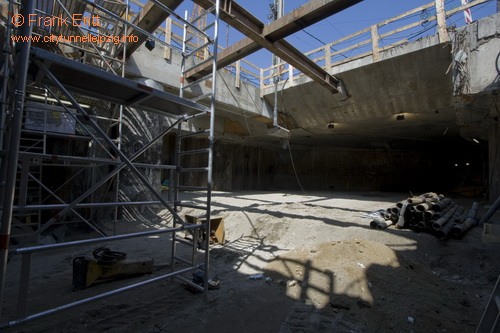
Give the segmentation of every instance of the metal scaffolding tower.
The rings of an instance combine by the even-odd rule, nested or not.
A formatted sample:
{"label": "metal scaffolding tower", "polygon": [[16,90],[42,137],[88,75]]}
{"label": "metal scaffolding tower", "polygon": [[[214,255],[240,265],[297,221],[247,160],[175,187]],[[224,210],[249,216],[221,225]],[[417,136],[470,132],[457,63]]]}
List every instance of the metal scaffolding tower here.
{"label": "metal scaffolding tower", "polygon": [[[159,90],[124,77],[126,43],[101,45],[71,42],[37,44],[32,36],[109,36],[126,34],[127,28],[131,28],[153,40],[162,41],[131,23],[128,1],[84,0],[39,1],[23,0],[20,6],[12,0],[10,14],[19,12],[23,17],[34,15],[49,17],[80,15],[85,16],[99,15],[105,24],[94,27],[90,24],[67,28],[59,26],[54,29],[36,25],[21,25],[19,30],[6,21],[6,42],[13,36],[24,36],[28,42],[16,42],[17,52],[11,52],[9,42],[4,46],[4,62],[2,74],[2,132],[1,177],[3,190],[0,237],[0,301],[2,305],[9,255],[22,255],[21,272],[16,316],[0,327],[12,327],[57,312],[155,282],[175,277],[201,291],[207,299],[209,263],[212,174],[215,110],[219,1],[211,9],[201,13],[210,23],[200,30],[195,22],[181,19],[186,31],[183,49],[183,77],[189,62],[200,63],[195,56],[200,49],[208,49],[210,57],[201,61],[212,61],[213,73],[202,79],[182,84],[180,96]],[[170,272],[41,312],[29,314],[29,297],[30,269],[33,254],[61,249],[161,234],[171,235]],[[158,205],[168,211],[174,226],[150,231],[109,236],[95,220],[95,209],[113,208]],[[125,109],[131,113],[169,118],[170,125],[129,154],[122,149],[123,113]],[[96,238],[46,245],[27,246],[56,225],[81,222],[96,234]],[[175,159],[173,164],[151,164],[138,162],[143,154],[177,128]],[[118,174],[128,171],[149,194],[150,199],[137,201],[119,197]],[[169,174],[173,195],[164,196],[159,185],[146,176],[145,170],[155,170]],[[183,92],[205,80],[212,81],[211,94],[186,99]],[[48,184],[45,171],[52,167],[71,169],[62,183]],[[188,132],[182,125],[198,117],[209,117],[209,128],[198,132]],[[188,137],[208,135],[206,148],[190,150],[185,143]],[[200,209],[200,218],[192,224],[178,214],[182,206]],[[189,191],[206,192],[206,201],[200,205],[193,205],[183,201]],[[200,285],[192,282],[186,275],[200,268],[204,270],[204,283]],[[76,149],[48,147],[51,140],[75,142]],[[188,46],[188,35],[202,36],[206,43],[193,49]],[[180,18],[161,2],[150,0],[154,4],[174,17]],[[190,259],[182,257],[181,244],[191,246]],[[12,228],[23,231],[16,234],[16,247],[12,242]],[[15,76],[10,77],[11,67],[10,57],[15,62]],[[73,187],[74,193],[59,191],[63,187]],[[193,160],[205,162],[202,167],[192,165]],[[202,99],[209,99],[209,107],[197,102]],[[192,237],[179,237],[180,232]],[[197,253],[204,252],[201,261]],[[76,182],[80,188],[75,192]]]}
{"label": "metal scaffolding tower", "polygon": [[[192,265],[196,262],[196,247],[203,248],[205,252],[204,284],[203,289],[208,290],[209,256],[209,250],[211,223],[211,196],[213,172],[212,173],[214,140],[215,114],[216,80],[218,44],[218,20],[220,7],[218,0],[215,5],[201,12],[188,23],[184,24],[181,70],[181,82],[179,94],[182,99],[190,89],[190,88],[204,82],[211,82],[211,92],[195,97],[190,100],[196,102],[203,99],[209,99],[209,113],[210,117],[208,129],[183,134],[181,122],[178,126],[175,161],[178,167],[175,177],[174,209],[176,210],[180,207],[189,207],[201,211],[203,220],[198,219],[191,222],[204,224],[204,231],[201,236],[196,231],[192,233],[192,241],[187,243],[174,232],[172,246],[172,256],[171,261],[183,259],[175,257],[177,244],[186,244],[192,247],[193,254],[191,259],[185,263]],[[212,62],[212,73],[191,82],[186,82],[186,73],[199,62],[197,53],[201,50],[207,50],[203,52],[202,62]],[[206,202],[199,204],[185,204],[179,201],[179,191],[206,191]],[[185,141],[191,137],[208,136],[208,143],[206,147],[190,149]],[[206,179],[206,183],[203,187],[193,183],[196,179],[198,183],[200,178]],[[190,41],[196,38],[204,42],[193,45]],[[208,17],[214,14],[212,22],[208,23]],[[174,220],[174,228],[178,222]],[[198,288],[200,286],[193,285],[193,287]],[[184,17],[187,19],[187,12]],[[192,67],[188,66],[190,62]]]}

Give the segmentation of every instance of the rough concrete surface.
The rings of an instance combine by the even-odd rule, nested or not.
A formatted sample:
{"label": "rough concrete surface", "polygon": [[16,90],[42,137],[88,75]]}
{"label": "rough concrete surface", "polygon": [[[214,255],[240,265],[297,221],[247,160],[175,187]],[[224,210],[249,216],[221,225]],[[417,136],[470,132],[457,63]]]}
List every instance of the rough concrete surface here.
{"label": "rough concrete surface", "polygon": [[[224,246],[214,245],[210,254],[211,260],[210,277],[220,280],[220,289],[208,292],[208,301],[204,301],[203,295],[190,292],[178,281],[163,281],[9,329],[6,332],[458,332],[474,332],[500,272],[497,259],[500,254],[500,244],[482,243],[482,227],[475,227],[461,239],[437,240],[434,236],[405,229],[374,230],[369,227],[370,219],[364,214],[389,207],[409,194],[372,192],[358,193],[322,192],[318,193],[216,192],[213,198],[213,215],[224,217],[226,242]],[[72,259],[80,254],[90,256],[94,247],[85,247],[33,257],[30,295],[30,313],[80,297],[88,296],[150,277],[146,276],[98,284],[82,291],[72,292]],[[154,257],[156,266],[154,275],[169,272],[165,264],[169,257],[170,243],[167,235],[105,244],[114,250],[127,252],[129,258]],[[172,225],[164,211],[136,223],[120,221],[115,228],[121,232],[145,230]],[[15,314],[18,271],[21,258],[15,257],[10,260],[6,296],[13,301],[3,312],[4,316]],[[470,209],[473,199],[455,198],[456,202]],[[184,209],[181,214],[196,214],[191,209]],[[484,213],[485,206],[481,205],[480,215]]]}

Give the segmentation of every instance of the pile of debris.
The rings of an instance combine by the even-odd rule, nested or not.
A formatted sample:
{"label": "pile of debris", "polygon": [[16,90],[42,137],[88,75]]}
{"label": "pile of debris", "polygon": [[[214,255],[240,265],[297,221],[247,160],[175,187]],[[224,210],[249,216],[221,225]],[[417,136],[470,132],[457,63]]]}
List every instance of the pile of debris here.
{"label": "pile of debris", "polygon": [[417,196],[410,197],[398,203],[384,211],[379,211],[380,217],[375,217],[370,223],[371,228],[384,229],[394,224],[396,228],[409,228],[418,232],[428,232],[433,234],[439,238],[446,238],[451,237],[458,238],[462,238],[467,231],[478,224],[478,203],[474,202],[470,210],[466,212],[463,206],[457,204],[449,198],[430,192]]}

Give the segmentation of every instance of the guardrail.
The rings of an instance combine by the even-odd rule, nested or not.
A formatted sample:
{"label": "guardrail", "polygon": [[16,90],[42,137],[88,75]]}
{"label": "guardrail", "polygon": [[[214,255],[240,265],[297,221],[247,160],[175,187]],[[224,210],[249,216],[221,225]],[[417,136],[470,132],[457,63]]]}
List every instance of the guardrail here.
{"label": "guardrail", "polygon": [[[233,74],[236,78],[236,87],[240,87],[242,79],[258,87],[260,80],[260,67],[244,59],[241,59],[234,63],[225,67],[224,70]],[[166,23],[156,30],[156,34],[159,35],[164,36],[165,42],[174,47],[175,48],[181,49],[182,43],[182,31],[183,27],[181,23],[170,18],[167,18]],[[202,62],[204,60],[209,56],[208,49],[201,49],[196,55]],[[195,49],[202,43],[196,43],[198,38],[194,38],[188,43],[189,49]],[[171,56],[171,48],[164,46],[164,57],[169,60]],[[220,52],[225,49],[219,45],[218,48]],[[192,33],[196,35],[193,31]]]}
{"label": "guardrail", "polygon": [[[407,44],[416,39],[421,37],[435,34],[436,29],[441,42],[449,41],[448,37],[446,20],[456,14],[492,0],[474,0],[465,5],[461,5],[446,11],[444,5],[445,0],[435,0],[428,3],[358,31],[305,53],[308,57],[328,72],[332,67],[366,57],[372,57],[373,62],[381,61],[381,54],[385,51],[398,46]],[[235,77],[236,87],[240,86],[242,79],[259,87],[261,91],[274,85],[274,80],[277,75],[280,81],[286,81],[289,86],[293,85],[296,80],[304,76],[300,71],[284,62],[265,68],[261,68],[247,60],[243,59],[223,68],[228,72],[232,73]],[[180,22],[167,18],[164,24],[156,30],[155,34],[164,38],[165,42],[175,48],[180,49],[182,44],[182,33],[183,27]],[[171,48],[164,46],[164,57],[169,60],[171,56]],[[208,56],[205,50],[201,50],[197,55],[200,60],[204,60]],[[140,0],[129,0],[140,10],[142,5]],[[192,49],[197,48],[196,37],[190,41]],[[141,14],[137,12],[130,15],[134,17]],[[219,46],[220,51],[225,49]]]}
{"label": "guardrail", "polygon": [[[365,57],[372,57],[373,62],[380,61],[382,52],[398,46],[406,44],[417,38],[433,34],[430,30],[437,28],[440,42],[449,42],[446,23],[446,19],[463,11],[490,1],[491,0],[476,0],[464,5],[445,11],[444,0],[436,0],[356,32],[318,48],[305,53],[308,57],[324,69],[328,71],[333,67]],[[275,76],[281,81],[286,81],[288,86],[292,86],[296,80],[305,75],[287,63],[283,62],[260,70],[260,91],[274,86]]]}

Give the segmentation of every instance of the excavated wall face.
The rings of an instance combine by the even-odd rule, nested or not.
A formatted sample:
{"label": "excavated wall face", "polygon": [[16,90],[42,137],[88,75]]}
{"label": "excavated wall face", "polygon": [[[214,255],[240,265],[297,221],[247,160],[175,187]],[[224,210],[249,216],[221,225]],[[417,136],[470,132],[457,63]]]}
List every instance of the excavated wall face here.
{"label": "excavated wall face", "polygon": [[453,36],[453,76],[454,92],[457,108],[457,120],[462,136],[470,140],[479,139],[489,143],[489,153],[484,159],[488,158],[489,170],[487,170],[487,176],[489,180],[489,199],[493,201],[500,195],[500,170],[499,166],[500,152],[500,115],[499,111],[500,99],[499,93],[500,87],[500,13],[484,18],[466,27],[455,32]]}
{"label": "excavated wall face", "polygon": [[[131,156],[163,131],[162,122],[162,117],[156,115],[143,112],[138,112],[132,109],[124,109],[123,118],[122,150],[127,156]],[[120,201],[140,201],[157,200],[129,168],[125,168],[120,174],[120,190],[119,195]],[[141,155],[133,162],[157,165],[161,163],[162,157],[162,141],[160,140]],[[152,185],[153,183],[159,191],[161,186],[161,170],[150,168],[139,168]],[[137,207],[132,207],[124,208],[122,212],[126,214],[133,210],[138,210],[144,215],[146,209],[150,209],[145,205]]]}
{"label": "excavated wall face", "polygon": [[423,191],[434,191],[467,195],[476,195],[485,190],[483,172],[488,169],[480,155],[486,154],[486,146],[482,148],[482,152],[468,142],[447,150],[440,148],[419,150],[389,150],[322,148],[296,148],[279,150],[217,141],[215,147],[214,174],[214,186],[216,190],[300,190],[300,185],[306,190],[373,191],[412,191],[416,193]]}

